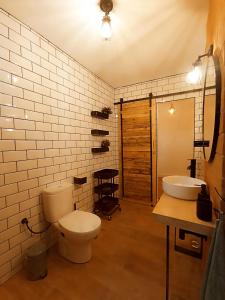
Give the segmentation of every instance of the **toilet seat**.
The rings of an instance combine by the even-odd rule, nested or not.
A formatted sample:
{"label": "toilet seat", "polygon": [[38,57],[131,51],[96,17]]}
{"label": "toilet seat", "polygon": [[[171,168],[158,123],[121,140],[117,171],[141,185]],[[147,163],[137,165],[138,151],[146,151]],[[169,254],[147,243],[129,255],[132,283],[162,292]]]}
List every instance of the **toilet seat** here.
{"label": "toilet seat", "polygon": [[89,238],[93,237],[97,235],[100,229],[101,224],[101,220],[99,217],[92,213],[76,210],[64,216],[60,219],[58,221],[60,227],[63,232],[67,235],[69,234],[70,237],[75,236],[83,239],[84,238]]}

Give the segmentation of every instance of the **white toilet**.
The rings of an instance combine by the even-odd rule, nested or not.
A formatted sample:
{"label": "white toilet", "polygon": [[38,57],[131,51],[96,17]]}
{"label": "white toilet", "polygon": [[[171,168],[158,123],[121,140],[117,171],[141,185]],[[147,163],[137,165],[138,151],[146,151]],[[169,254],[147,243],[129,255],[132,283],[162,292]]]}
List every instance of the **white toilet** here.
{"label": "white toilet", "polygon": [[74,211],[72,193],[72,184],[67,183],[63,183],[58,185],[47,188],[43,191],[43,205],[45,218],[48,222],[53,224],[59,230],[59,251],[62,256],[71,261],[77,263],[84,263],[90,260],[92,255],[91,241],[99,234],[101,226],[101,219],[97,216],[91,213],[77,210]]}

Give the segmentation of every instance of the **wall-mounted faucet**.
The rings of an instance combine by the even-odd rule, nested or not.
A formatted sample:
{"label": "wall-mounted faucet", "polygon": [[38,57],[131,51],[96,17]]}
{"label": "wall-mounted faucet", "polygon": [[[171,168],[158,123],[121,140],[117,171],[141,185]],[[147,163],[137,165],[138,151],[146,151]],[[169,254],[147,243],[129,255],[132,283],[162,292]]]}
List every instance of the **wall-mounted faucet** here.
{"label": "wall-mounted faucet", "polygon": [[196,176],[196,159],[190,159],[190,163],[191,162],[189,166],[188,165],[187,169],[190,170],[190,177],[191,177],[195,178]]}

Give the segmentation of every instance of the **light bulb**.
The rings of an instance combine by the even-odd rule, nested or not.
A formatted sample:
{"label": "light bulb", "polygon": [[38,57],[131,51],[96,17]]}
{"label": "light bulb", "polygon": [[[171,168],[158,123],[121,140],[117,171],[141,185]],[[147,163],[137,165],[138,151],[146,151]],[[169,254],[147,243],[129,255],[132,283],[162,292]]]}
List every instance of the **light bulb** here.
{"label": "light bulb", "polygon": [[195,66],[194,66],[193,70],[188,73],[186,79],[187,82],[191,84],[195,84],[200,82],[202,77],[202,73],[201,69],[199,65]]}
{"label": "light bulb", "polygon": [[176,111],[172,103],[171,104],[171,105],[168,111],[172,116],[175,112]]}
{"label": "light bulb", "polygon": [[110,17],[107,15],[105,15],[102,20],[102,25],[101,32],[102,36],[105,40],[109,40],[110,39],[112,35],[111,22]]}

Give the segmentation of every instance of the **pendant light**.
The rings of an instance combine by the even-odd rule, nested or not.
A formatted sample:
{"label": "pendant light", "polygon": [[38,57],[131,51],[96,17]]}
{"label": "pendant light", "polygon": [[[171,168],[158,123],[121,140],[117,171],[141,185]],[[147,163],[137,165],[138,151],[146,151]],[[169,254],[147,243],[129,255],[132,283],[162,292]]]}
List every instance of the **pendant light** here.
{"label": "pendant light", "polygon": [[101,33],[102,37],[106,40],[108,40],[110,39],[112,35],[111,20],[109,14],[113,8],[113,4],[112,0],[101,0],[100,3],[100,8],[105,14],[103,17],[102,22]]}

